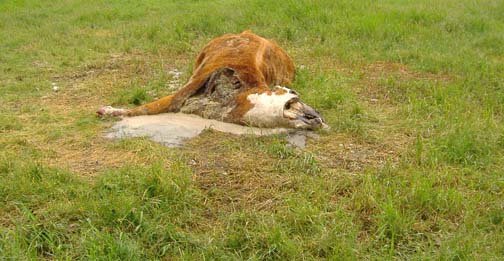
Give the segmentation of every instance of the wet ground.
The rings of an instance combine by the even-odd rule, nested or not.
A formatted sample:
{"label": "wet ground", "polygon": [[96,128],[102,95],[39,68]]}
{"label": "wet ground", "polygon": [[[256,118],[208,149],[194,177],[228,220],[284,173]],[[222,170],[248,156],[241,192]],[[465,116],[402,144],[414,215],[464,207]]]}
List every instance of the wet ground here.
{"label": "wet ground", "polygon": [[177,147],[183,145],[185,140],[198,136],[204,129],[211,129],[222,132],[238,135],[255,135],[260,136],[278,134],[286,134],[287,141],[294,146],[300,148],[305,148],[306,138],[315,135],[310,132],[293,130],[294,129],[279,128],[269,129],[243,126],[199,117],[195,115],[179,113],[166,113],[164,114],[143,116],[131,117],[127,117],[116,123],[106,135],[106,137],[116,139],[132,137],[146,137],[154,141],[170,147]]}

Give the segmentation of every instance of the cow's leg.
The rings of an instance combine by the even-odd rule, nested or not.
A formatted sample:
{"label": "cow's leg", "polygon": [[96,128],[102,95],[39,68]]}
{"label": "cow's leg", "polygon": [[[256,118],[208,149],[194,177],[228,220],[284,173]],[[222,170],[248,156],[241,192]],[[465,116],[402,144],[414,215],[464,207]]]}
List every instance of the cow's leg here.
{"label": "cow's leg", "polygon": [[123,115],[128,116],[149,115],[158,114],[166,112],[169,112],[172,104],[172,102],[174,95],[168,95],[150,103],[128,110],[125,110]]}
{"label": "cow's leg", "polygon": [[97,111],[98,116],[128,116],[149,115],[162,113],[167,112],[177,112],[184,103],[186,99],[198,91],[204,84],[208,76],[204,74],[195,74],[196,76],[191,77],[188,83],[182,88],[174,94],[161,98],[153,102],[131,109],[124,109],[114,108],[110,106],[106,106]]}
{"label": "cow's leg", "polygon": [[169,111],[170,106],[173,95],[169,95],[147,104],[131,109],[124,109],[116,108],[109,106],[103,107],[97,111],[98,116],[133,116],[153,114],[157,114]]}

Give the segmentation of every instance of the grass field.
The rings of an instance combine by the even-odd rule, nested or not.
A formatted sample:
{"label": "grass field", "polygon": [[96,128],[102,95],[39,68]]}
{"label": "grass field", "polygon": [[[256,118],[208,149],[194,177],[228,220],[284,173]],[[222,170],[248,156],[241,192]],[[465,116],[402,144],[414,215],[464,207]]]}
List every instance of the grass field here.
{"label": "grass field", "polygon": [[[358,1],[308,0],[266,1],[80,1],[0,1],[0,259],[102,259],[106,260],[169,259],[383,259],[502,260],[504,256],[504,6],[503,0]],[[105,104],[129,108],[173,92],[171,69],[181,70],[183,83],[189,76],[195,56],[208,40],[225,33],[237,33],[247,29],[277,41],[291,56],[297,65],[297,78],[292,87],[300,93],[303,100],[322,112],[332,129],[309,141],[305,150],[289,148],[283,137],[240,137],[209,131],[180,148],[167,148],[144,139],[108,140],[101,135],[115,120],[95,118],[95,110]]]}

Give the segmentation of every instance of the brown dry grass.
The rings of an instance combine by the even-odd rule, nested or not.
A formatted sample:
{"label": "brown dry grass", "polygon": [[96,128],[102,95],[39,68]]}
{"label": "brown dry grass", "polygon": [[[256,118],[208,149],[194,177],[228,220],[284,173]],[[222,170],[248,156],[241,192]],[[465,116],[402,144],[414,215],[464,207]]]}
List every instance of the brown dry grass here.
{"label": "brown dry grass", "polygon": [[349,175],[355,175],[367,168],[376,167],[380,168],[388,164],[398,164],[401,155],[408,145],[409,139],[392,139],[387,142],[370,143],[348,134],[323,134],[318,138],[309,138],[307,146],[304,150],[294,149],[293,155],[279,158],[267,151],[269,145],[277,138],[265,137],[243,137],[212,131],[206,131],[201,135],[189,141],[182,150],[194,172],[194,180],[209,196],[210,204],[220,208],[234,210],[238,209],[271,210],[278,204],[278,199],[282,198],[282,191],[294,190],[303,184],[295,184],[296,176],[303,172],[302,167],[295,169],[285,168],[290,164],[306,153],[313,155],[315,162],[324,171],[314,175],[328,175],[332,176],[342,173]]}
{"label": "brown dry grass", "polygon": [[436,74],[425,72],[420,72],[412,70],[406,65],[398,63],[381,61],[365,65],[355,71],[361,75],[360,80],[356,87],[356,92],[363,102],[370,104],[381,104],[390,105],[393,103],[392,98],[398,95],[393,93],[384,84],[380,84],[381,81],[388,79],[392,79],[398,82],[423,81],[438,82],[444,82],[446,83],[454,81],[453,76],[445,74]]}
{"label": "brown dry grass", "polygon": [[324,136],[318,139],[314,139],[310,143],[313,148],[313,152],[317,155],[317,159],[327,168],[337,170],[342,170],[356,173],[368,168],[380,168],[388,164],[394,165],[398,163],[402,152],[408,147],[409,139],[402,137],[391,137],[387,140],[373,143],[365,141],[347,134],[335,134],[337,135]]}
{"label": "brown dry grass", "polygon": [[244,209],[263,210],[272,208],[277,204],[276,199],[281,197],[282,188],[288,187],[290,178],[284,173],[279,173],[275,169],[275,160],[268,155],[254,144],[254,137],[243,137],[211,131],[206,131],[199,136],[191,140],[183,149],[194,172],[194,179],[200,187],[210,195],[211,204],[229,210]]}
{"label": "brown dry grass", "polygon": [[[369,167],[383,166],[386,162],[396,164],[403,150],[409,146],[411,139],[408,135],[400,132],[390,133],[395,127],[393,121],[395,108],[392,104],[377,102],[374,99],[387,101],[387,92],[375,83],[380,77],[393,76],[405,81],[419,79],[450,81],[449,76],[413,72],[403,65],[382,62],[364,66],[362,78],[354,88],[358,98],[371,111],[376,119],[371,134],[379,140],[375,142],[365,141],[350,134],[332,133],[310,141],[308,149],[323,166],[330,169],[357,172]],[[181,65],[189,61],[181,57],[170,58],[170,62],[155,56],[148,56],[138,51],[126,54],[115,54],[102,63],[88,65],[76,72],[52,76],[53,81],[62,87],[61,91],[49,93],[41,98],[27,101],[41,106],[53,117],[63,120],[46,127],[56,129],[64,125],[70,125],[74,120],[75,115],[92,115],[99,106],[111,103],[110,97],[122,89],[128,88],[133,84],[140,86],[147,84],[150,80],[174,68],[172,64]],[[274,195],[253,195],[254,186],[282,186],[282,177],[272,175],[274,168],[265,168],[271,161],[258,165],[254,152],[240,151],[243,155],[222,158],[223,152],[219,145],[224,140],[231,141],[238,138],[227,135],[214,133],[204,135],[187,144],[188,150],[199,151],[196,155],[204,155],[194,159],[198,162],[194,167],[201,186],[210,188],[210,184],[218,184],[216,189],[237,189],[236,194],[246,202],[252,202],[251,198],[271,199]],[[95,135],[87,136],[74,130],[72,138],[65,137],[48,142],[46,137],[32,133],[24,133],[38,149],[49,152],[46,161],[53,166],[66,166],[72,171],[86,175],[92,175],[108,168],[114,168],[129,164],[145,164],[146,159],[133,151],[126,149],[117,149],[110,140],[102,138],[102,133],[113,123],[106,118],[105,122],[94,129]],[[355,70],[340,66],[339,73],[354,74]],[[221,136],[207,138],[208,135]],[[273,204],[258,200],[264,204]],[[236,201],[230,197],[229,202]],[[379,138],[387,135],[387,139]]]}
{"label": "brown dry grass", "polygon": [[[158,66],[164,66],[163,69],[169,69],[157,57],[147,56],[143,53],[113,54],[105,63],[93,64],[89,65],[76,72],[54,75],[51,80],[61,88],[56,92],[50,92],[39,98],[29,98],[22,104],[10,104],[11,107],[21,108],[28,105],[37,108],[48,118],[48,122],[39,123],[40,114],[26,113],[19,115],[19,119],[36,127],[10,133],[10,138],[16,138],[28,143],[43,153],[43,160],[51,166],[65,167],[73,172],[84,175],[94,175],[105,169],[118,167],[129,164],[141,165],[148,164],[150,160],[129,149],[117,149],[113,142],[102,137],[107,128],[114,122],[109,119],[103,119],[104,123],[93,127],[89,132],[79,132],[78,119],[79,117],[93,122],[95,112],[100,106],[111,103],[110,99],[114,94],[123,89],[128,88],[133,84],[144,85],[154,78],[159,77],[160,70]],[[63,132],[64,137],[48,138],[52,133]]]}

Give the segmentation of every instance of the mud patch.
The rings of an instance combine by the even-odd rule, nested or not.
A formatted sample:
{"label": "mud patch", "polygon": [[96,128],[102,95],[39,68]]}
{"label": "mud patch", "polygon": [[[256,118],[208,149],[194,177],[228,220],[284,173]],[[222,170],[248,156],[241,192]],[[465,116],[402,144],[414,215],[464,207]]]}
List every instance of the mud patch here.
{"label": "mud patch", "polygon": [[105,135],[107,138],[118,139],[132,137],[146,137],[154,141],[165,145],[169,147],[178,147],[184,144],[185,140],[198,136],[204,129],[211,129],[222,132],[237,135],[253,135],[260,136],[278,134],[288,134],[287,139],[292,145],[300,148],[304,148],[307,136],[314,136],[305,131],[300,132],[292,129],[280,128],[269,129],[243,126],[200,117],[195,115],[176,113],[165,113],[165,114],[142,116],[124,118],[113,126],[110,132]]}

